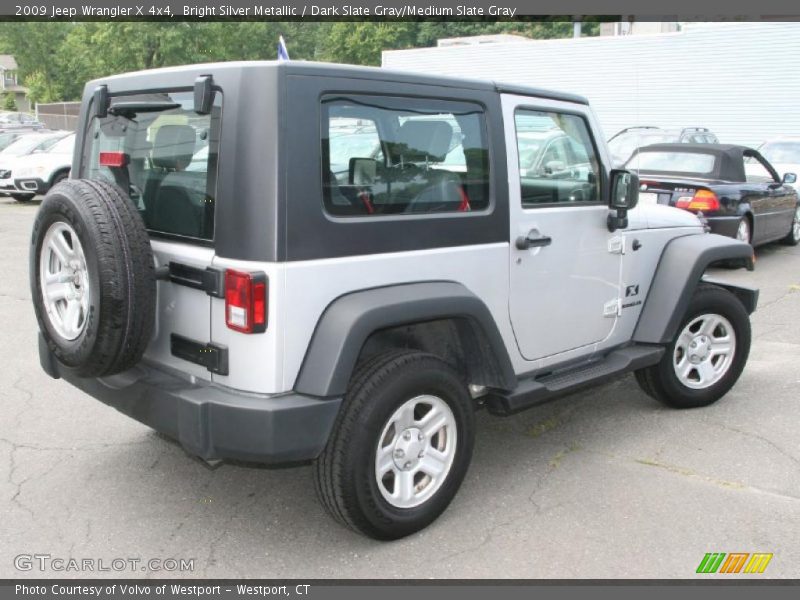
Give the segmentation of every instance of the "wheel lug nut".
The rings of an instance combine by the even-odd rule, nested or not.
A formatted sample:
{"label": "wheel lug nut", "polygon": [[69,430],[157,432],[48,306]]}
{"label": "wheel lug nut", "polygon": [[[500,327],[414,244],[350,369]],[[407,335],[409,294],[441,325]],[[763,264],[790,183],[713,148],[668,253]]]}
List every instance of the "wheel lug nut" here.
{"label": "wheel lug nut", "polygon": [[403,435],[404,439],[406,440],[410,440],[411,438],[411,432],[409,431],[405,431]]}
{"label": "wheel lug nut", "polygon": [[401,449],[397,449],[394,454],[396,458],[403,458],[405,455],[404,451]]}
{"label": "wheel lug nut", "polygon": [[423,441],[425,438],[424,434],[421,431],[418,436],[418,440],[421,441]]}
{"label": "wheel lug nut", "polygon": [[418,455],[418,458],[423,458],[424,454],[424,450],[421,450]]}
{"label": "wheel lug nut", "polygon": [[413,462],[409,461],[405,463],[404,468],[406,470],[410,469],[412,465],[412,463]]}

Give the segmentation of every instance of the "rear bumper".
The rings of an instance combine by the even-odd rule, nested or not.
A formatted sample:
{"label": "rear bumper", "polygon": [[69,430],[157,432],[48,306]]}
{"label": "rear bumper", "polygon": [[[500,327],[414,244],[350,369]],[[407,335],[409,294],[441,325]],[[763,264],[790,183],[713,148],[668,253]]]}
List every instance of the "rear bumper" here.
{"label": "rear bumper", "polygon": [[39,334],[39,354],[42,367],[51,377],[61,378],[102,402],[176,440],[189,452],[206,460],[231,459],[257,462],[275,465],[306,461],[318,457],[327,442],[341,403],[341,398],[322,399],[293,393],[271,396],[243,393],[207,384],[194,384],[160,370],[142,364],[116,376],[97,379],[78,377],[54,357]]}
{"label": "rear bumper", "polygon": [[736,238],[738,228],[741,217],[737,216],[705,216],[706,219],[711,232],[728,237]]}

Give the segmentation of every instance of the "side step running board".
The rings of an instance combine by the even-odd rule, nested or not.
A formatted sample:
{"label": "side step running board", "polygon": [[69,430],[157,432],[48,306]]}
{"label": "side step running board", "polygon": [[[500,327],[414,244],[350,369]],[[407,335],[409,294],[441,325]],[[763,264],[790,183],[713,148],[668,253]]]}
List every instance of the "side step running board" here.
{"label": "side step running board", "polygon": [[664,348],[660,346],[631,346],[613,351],[604,357],[539,377],[522,380],[514,391],[506,395],[492,393],[486,397],[486,406],[493,414],[508,415],[571,393],[580,389],[638,369],[658,363],[664,352]]}

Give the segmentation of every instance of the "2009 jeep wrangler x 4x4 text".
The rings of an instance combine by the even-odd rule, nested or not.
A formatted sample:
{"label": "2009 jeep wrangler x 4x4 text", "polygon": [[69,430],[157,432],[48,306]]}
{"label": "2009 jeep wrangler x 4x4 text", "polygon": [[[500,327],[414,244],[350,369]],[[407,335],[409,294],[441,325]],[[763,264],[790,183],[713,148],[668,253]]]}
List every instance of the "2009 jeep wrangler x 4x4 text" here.
{"label": "2009 jeep wrangler x 4x4 text", "polygon": [[533,89],[312,63],[255,62],[198,65],[119,75],[86,85],[71,179],[52,188],[39,209],[32,236],[30,281],[40,330],[40,360],[45,371],[173,438],[202,459],[237,459],[271,464],[314,461],[318,496],[336,520],[378,539],[398,538],[427,526],[447,507],[462,482],[473,452],[476,406],[507,415],[630,370],[646,393],[672,407],[710,405],[733,387],[747,360],[757,291],[703,279],[708,266],[722,262],[752,267],[752,249],[745,243],[706,233],[694,214],[662,206],[636,206],[639,182],[633,173],[614,171],[591,110],[582,97]]}

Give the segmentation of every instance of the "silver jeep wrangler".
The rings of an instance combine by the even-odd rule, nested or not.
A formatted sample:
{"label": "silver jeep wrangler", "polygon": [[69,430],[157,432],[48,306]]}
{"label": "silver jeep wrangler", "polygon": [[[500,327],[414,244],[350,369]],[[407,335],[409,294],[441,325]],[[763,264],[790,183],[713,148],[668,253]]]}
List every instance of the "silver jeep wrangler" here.
{"label": "silver jeep wrangler", "polygon": [[313,63],[248,62],[186,66],[121,75],[90,82],[85,90],[71,179],[51,189],[39,210],[32,236],[30,278],[40,331],[40,360],[45,371],[180,442],[187,451],[206,460],[232,459],[272,464],[314,461],[319,498],[336,520],[376,539],[395,539],[419,530],[435,520],[455,496],[471,460],[477,407],[504,416],[630,371],[647,394],[676,409],[703,406],[720,399],[735,383],[747,361],[757,291],[704,279],[705,270],[716,263],[752,268],[752,249],[745,243],[709,234],[691,213],[663,206],[637,206],[638,180],[634,173],[610,169],[610,158],[587,100],[573,95],[480,82]]}

